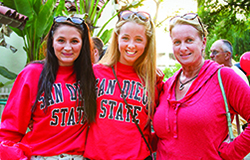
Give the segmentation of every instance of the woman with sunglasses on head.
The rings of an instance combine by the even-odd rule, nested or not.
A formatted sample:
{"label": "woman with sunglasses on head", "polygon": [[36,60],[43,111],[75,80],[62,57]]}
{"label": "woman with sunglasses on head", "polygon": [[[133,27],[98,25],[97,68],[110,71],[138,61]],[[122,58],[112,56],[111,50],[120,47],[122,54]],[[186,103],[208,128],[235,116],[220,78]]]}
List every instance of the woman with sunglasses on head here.
{"label": "woman with sunglasses on head", "polygon": [[[150,149],[149,142],[151,129],[149,120],[152,115],[155,96],[156,70],[156,59],[155,36],[154,26],[148,13],[140,11],[136,12],[129,11],[127,10],[120,13],[118,22],[116,24],[109,47],[103,58],[99,62],[99,63],[93,66],[97,82],[97,109],[96,122],[91,124],[88,135],[84,157],[91,159],[105,159],[109,160],[126,159],[141,160],[146,159],[150,159]],[[132,119],[131,112],[132,114],[135,119]],[[140,134],[139,128],[142,132]]]}
{"label": "woman with sunglasses on head", "polygon": [[[86,136],[87,125],[95,120],[96,110],[95,78],[91,61],[91,39],[88,27],[83,19],[75,17],[69,18],[61,16],[56,17],[47,37],[47,51],[45,60],[37,62],[33,62],[25,67],[18,76],[15,82],[2,115],[0,133],[0,140],[4,146],[9,141],[16,143],[20,142],[31,147],[32,152],[31,160],[43,160],[58,159],[62,158],[66,159],[83,160],[83,155]],[[32,131],[26,132],[29,123],[32,118],[33,122],[33,127]]]}
{"label": "woman with sunglasses on head", "polygon": [[[170,22],[170,34],[174,54],[179,63],[183,67],[165,82],[162,93],[159,100],[160,101],[153,118],[153,124],[155,132],[158,137],[157,150],[157,158],[166,160],[180,160],[178,159],[193,160],[199,159],[206,160],[211,160],[230,159],[235,160],[242,159],[250,150],[250,126],[248,125],[247,129],[232,142],[223,141],[227,138],[228,130],[225,106],[218,80],[218,71],[222,66],[209,60],[205,60],[203,54],[206,44],[206,37],[207,33],[197,14],[190,13],[182,16],[172,18]],[[250,122],[250,89],[242,79],[231,69],[223,67],[221,70],[221,76],[229,106],[231,117],[236,113],[238,113]]]}

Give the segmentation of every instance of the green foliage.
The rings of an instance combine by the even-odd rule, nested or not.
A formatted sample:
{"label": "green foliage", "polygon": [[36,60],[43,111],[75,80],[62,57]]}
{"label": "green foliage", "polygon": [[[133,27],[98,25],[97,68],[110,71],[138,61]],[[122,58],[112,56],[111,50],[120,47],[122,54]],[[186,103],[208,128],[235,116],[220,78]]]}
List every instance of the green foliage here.
{"label": "green foliage", "polygon": [[240,56],[245,52],[250,50],[250,26],[249,28],[250,19],[248,18],[250,15],[250,2],[248,1],[237,0],[231,1],[224,1],[221,3],[217,0],[216,1],[208,0],[202,0],[203,2],[202,4],[200,0],[198,11],[199,16],[201,17],[204,24],[206,24],[209,33],[207,38],[206,57],[207,59],[209,56],[209,51],[212,44],[215,40],[222,39],[227,39],[232,43],[233,47],[233,58],[237,61],[239,61]]}
{"label": "green foliage", "polygon": [[12,84],[17,76],[16,74],[10,71],[6,68],[2,66],[0,66],[0,75],[1,75],[6,78],[11,80],[5,83],[5,84],[1,82],[0,83],[0,87],[7,86],[5,85]]}
{"label": "green foliage", "polygon": [[100,40],[101,38],[104,44],[108,43],[109,40],[113,31],[113,28],[111,29],[108,30],[108,29],[104,31],[100,38]]}
{"label": "green foliage", "polygon": [[17,76],[15,73],[11,72],[6,68],[2,66],[0,66],[0,74],[4,77],[8,79],[15,79]]}
{"label": "green foliage", "polygon": [[[27,54],[27,63],[31,61],[43,59],[44,55],[40,52],[44,50],[44,43],[43,42],[44,38],[48,33],[52,25],[53,21],[53,17],[57,16],[62,15],[66,16],[70,14],[67,10],[65,6],[65,0],[60,0],[58,5],[55,9],[55,5],[58,0],[49,0],[45,1],[41,0],[0,0],[6,6],[13,9],[29,18],[23,30],[20,30],[16,28],[10,27],[17,35],[23,38],[24,44],[24,49]],[[80,7],[76,7],[76,13],[84,15],[83,17],[90,27],[92,37],[94,29],[98,28],[96,25],[98,20],[100,17],[102,12],[106,6],[110,1],[110,0],[105,1],[104,5],[99,9],[96,7],[100,0],[79,0]],[[112,19],[116,17],[121,10],[119,10],[111,17],[107,21],[101,28],[97,34],[97,36],[100,36],[105,45],[109,41],[113,29],[103,31],[106,26]],[[141,5],[143,0],[133,1],[133,3],[128,3],[122,7],[124,9],[135,8]],[[11,77],[13,73],[7,70],[0,69],[0,75],[7,76],[11,80],[15,79],[16,75]],[[1,82],[0,81],[0,86],[6,85]],[[76,6],[78,6],[77,0],[75,1]]]}
{"label": "green foliage", "polygon": [[11,29],[24,39],[24,45],[25,43],[24,50],[26,51],[27,55],[27,63],[31,61],[40,59],[39,52],[40,47],[43,39],[46,35],[53,22],[54,11],[54,7],[56,3],[56,0],[50,0],[45,3],[42,2],[42,0],[3,0],[5,6],[16,10],[20,13],[29,17],[29,19],[26,24],[24,29],[22,30],[17,29],[12,27]]}
{"label": "green foliage", "polygon": [[[89,25],[91,36],[93,36],[94,30],[99,27],[96,26],[97,23],[99,18],[100,18],[102,12],[107,5],[110,1],[111,0],[107,0],[101,8],[98,8],[98,4],[100,0],[79,0],[80,8],[76,7],[76,13],[79,14],[83,15],[83,19],[85,19],[85,22]],[[105,30],[103,33],[104,35],[101,36],[104,43],[105,44],[107,43],[107,39],[109,40],[111,36],[111,34],[110,30]],[[98,38],[99,37],[106,26],[115,16],[111,17],[107,20],[107,21],[101,28],[97,34]],[[77,1],[75,0],[75,4],[77,4]],[[105,35],[105,38],[104,36]]]}
{"label": "green foliage", "polygon": [[166,68],[163,70],[164,76],[163,82],[164,80],[164,82],[169,78],[173,76],[175,72],[179,70],[181,67],[181,66],[178,62],[177,64],[176,62],[175,67],[172,67]]}
{"label": "green foliage", "polygon": [[[44,4],[42,0],[3,0],[4,5],[15,10],[19,13],[24,15],[28,17],[29,19],[26,24],[24,29],[20,30],[17,28],[10,27],[17,35],[23,38],[24,44],[24,50],[26,51],[27,57],[27,63],[34,60],[38,60],[43,58],[45,57],[41,54],[39,52],[41,45],[42,42],[44,38],[47,34],[53,22],[54,12],[54,8],[56,1],[57,0],[50,0],[45,3]],[[13,80],[16,78],[16,74],[14,74],[6,69],[7,68],[4,69],[0,66],[1,67],[0,74],[11,80]],[[1,82],[1,86],[8,84],[10,82],[8,82],[4,84]],[[56,11],[60,12],[61,11],[57,9]],[[8,77],[5,76],[7,75]]]}

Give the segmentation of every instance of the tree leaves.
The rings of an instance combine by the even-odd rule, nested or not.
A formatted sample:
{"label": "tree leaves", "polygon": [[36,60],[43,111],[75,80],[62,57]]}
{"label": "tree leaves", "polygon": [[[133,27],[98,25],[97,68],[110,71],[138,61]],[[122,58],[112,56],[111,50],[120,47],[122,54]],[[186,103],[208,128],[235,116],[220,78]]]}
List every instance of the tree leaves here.
{"label": "tree leaves", "polygon": [[0,66],[0,75],[1,75],[6,78],[9,79],[14,79],[18,76],[16,74],[10,71],[6,68],[2,66]]}
{"label": "tree leaves", "polygon": [[[241,55],[246,51],[250,50],[250,46],[248,42],[250,41],[249,18],[250,12],[249,10],[250,6],[250,2],[247,0],[233,0],[235,1],[224,0],[222,4],[221,1],[215,0],[217,1],[205,0],[199,0],[198,3],[199,8],[198,13],[201,18],[203,22],[207,27],[208,32],[206,54],[207,58],[209,55],[209,51],[212,44],[215,40],[222,39],[227,39],[232,43],[233,47],[233,57],[237,62]],[[203,4],[200,2],[203,1]]]}

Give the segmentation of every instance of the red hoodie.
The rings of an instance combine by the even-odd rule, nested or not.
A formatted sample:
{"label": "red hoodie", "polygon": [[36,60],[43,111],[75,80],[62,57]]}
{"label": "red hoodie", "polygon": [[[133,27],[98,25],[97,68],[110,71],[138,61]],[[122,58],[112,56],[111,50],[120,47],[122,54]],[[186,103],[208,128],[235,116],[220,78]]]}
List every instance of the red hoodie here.
{"label": "red hoodie", "polygon": [[[165,82],[162,95],[160,97],[160,103],[154,116],[153,123],[154,128],[159,140],[157,144],[157,159],[162,160],[201,160],[219,160],[223,159],[232,160],[236,160],[241,159],[250,152],[250,124],[233,142],[229,143],[223,142],[227,136],[228,132],[227,122],[224,103],[218,80],[218,76],[217,71],[221,66],[216,63],[209,60],[206,60],[199,73],[198,77],[193,82],[185,96],[179,100],[175,100],[175,88],[177,79],[182,70],[180,70],[172,77]],[[223,67],[221,70],[221,75],[229,105],[230,112],[233,116],[237,112],[250,123],[250,87],[231,69],[227,67]]]}
{"label": "red hoodie", "polygon": [[[88,136],[84,157],[97,160],[123,160],[127,159],[140,160],[144,159],[150,155],[150,153],[140,133],[132,119],[126,107],[117,83],[111,68],[98,63],[97,65],[94,65],[94,70],[97,81],[97,113],[96,122],[91,124]],[[125,93],[126,99],[131,108],[142,131],[148,142],[150,134],[150,127],[145,128],[147,120],[147,110],[146,112],[147,95],[144,87],[132,66],[125,65],[118,62],[117,65],[116,72],[119,82],[121,85],[122,89],[125,89]]]}
{"label": "red hoodie", "polygon": [[[32,155],[51,156],[58,155],[62,153],[78,155],[82,155],[85,147],[86,129],[86,125],[83,121],[83,112],[76,106],[75,85],[76,79],[73,73],[73,66],[65,67],[60,66],[54,83],[52,89],[52,95],[53,99],[50,100],[50,105],[46,113],[44,110],[43,95],[41,96],[34,113],[31,113],[31,108],[36,99],[39,77],[43,67],[43,64],[30,64],[21,71],[15,82],[2,115],[0,130],[0,141],[9,140],[16,142],[20,142],[27,144],[32,147]],[[27,128],[32,116],[34,122],[32,131],[26,133]]]}

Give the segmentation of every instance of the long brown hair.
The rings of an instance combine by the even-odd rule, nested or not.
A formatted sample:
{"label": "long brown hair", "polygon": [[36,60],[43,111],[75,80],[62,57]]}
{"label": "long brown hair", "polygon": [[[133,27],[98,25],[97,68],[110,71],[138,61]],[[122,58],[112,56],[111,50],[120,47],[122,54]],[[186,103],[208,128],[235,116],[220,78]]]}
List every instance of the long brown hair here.
{"label": "long brown hair", "polygon": [[74,72],[76,75],[76,93],[78,89],[80,94],[76,94],[78,97],[76,103],[82,102],[81,107],[84,111],[84,115],[88,123],[95,121],[96,111],[96,103],[95,82],[95,78],[93,70],[91,61],[91,57],[92,43],[88,27],[85,23],[77,25],[72,23],[62,22],[64,23],[57,23],[55,22],[52,26],[47,37],[47,48],[46,57],[44,61],[44,65],[40,77],[38,84],[38,91],[36,99],[34,104],[32,107],[32,111],[34,112],[36,108],[36,105],[40,97],[44,92],[45,104],[45,112],[47,109],[49,104],[51,89],[52,91],[52,86],[56,79],[57,71],[59,67],[58,60],[54,53],[53,42],[53,35],[57,29],[59,27],[63,25],[67,25],[75,27],[81,35],[82,41],[82,47],[79,56],[74,63]]}

